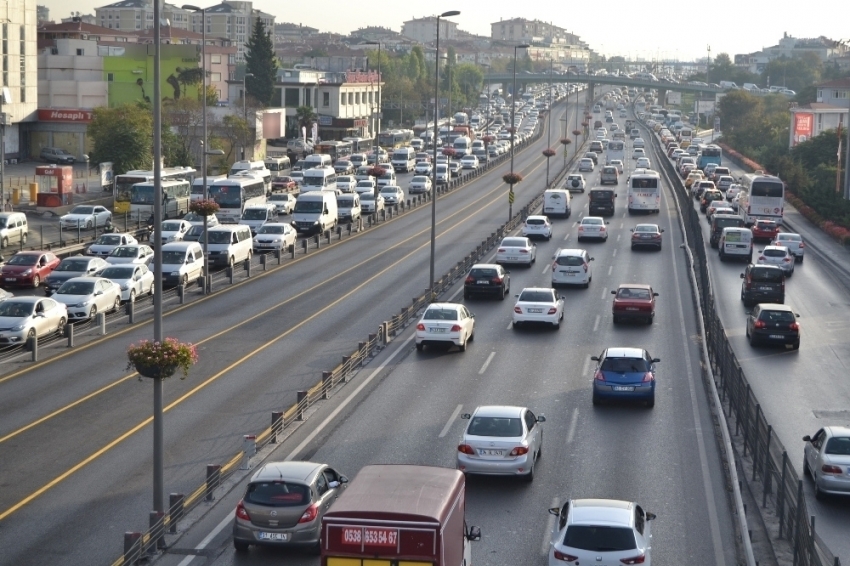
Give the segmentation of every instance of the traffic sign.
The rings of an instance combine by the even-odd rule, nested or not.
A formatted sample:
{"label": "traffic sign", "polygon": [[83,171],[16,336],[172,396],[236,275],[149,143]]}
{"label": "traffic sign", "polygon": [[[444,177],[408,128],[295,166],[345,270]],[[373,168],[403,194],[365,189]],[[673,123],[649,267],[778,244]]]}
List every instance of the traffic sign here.
{"label": "traffic sign", "polygon": [[514,202],[515,198],[514,192],[511,189],[509,192],[509,203],[511,203],[512,204]]}

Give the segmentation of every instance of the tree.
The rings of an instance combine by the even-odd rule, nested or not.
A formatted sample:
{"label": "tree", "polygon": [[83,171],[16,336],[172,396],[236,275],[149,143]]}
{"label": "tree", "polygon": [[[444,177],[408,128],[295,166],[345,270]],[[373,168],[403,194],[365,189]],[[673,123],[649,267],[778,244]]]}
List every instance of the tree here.
{"label": "tree", "polygon": [[246,83],[246,92],[264,106],[271,104],[274,93],[274,87],[276,76],[276,64],[271,33],[267,32],[261,19],[257,17],[252,35],[246,44],[246,51],[245,56],[247,73],[254,74]]}
{"label": "tree", "polygon": [[327,50],[320,48],[314,48],[304,53],[304,57],[328,57],[328,53]]}
{"label": "tree", "polygon": [[296,108],[296,120],[298,124],[299,133],[302,127],[307,129],[308,133],[309,133],[313,123],[318,119],[318,117],[311,106],[300,106]]}
{"label": "tree", "polygon": [[483,74],[481,70],[478,66],[468,63],[464,63],[459,65],[454,69],[453,74],[456,78],[457,85],[464,98],[465,106],[470,107],[476,106],[478,102],[478,95],[481,91],[483,84]]}
{"label": "tree", "polygon": [[128,104],[112,108],[102,107],[94,108],[92,121],[88,127],[88,134],[93,143],[93,150],[90,157],[93,163],[112,162],[114,171],[120,173],[135,169],[150,169],[153,161],[152,148],[152,136],[153,120],[149,107],[143,104]]}
{"label": "tree", "polygon": [[251,147],[252,143],[251,136],[252,132],[243,118],[239,116],[231,114],[227,114],[223,118],[220,126],[215,129],[218,134],[219,132],[222,143],[217,144],[211,143],[211,146],[220,145],[217,149],[222,149],[225,153],[223,161],[229,163],[237,147]]}

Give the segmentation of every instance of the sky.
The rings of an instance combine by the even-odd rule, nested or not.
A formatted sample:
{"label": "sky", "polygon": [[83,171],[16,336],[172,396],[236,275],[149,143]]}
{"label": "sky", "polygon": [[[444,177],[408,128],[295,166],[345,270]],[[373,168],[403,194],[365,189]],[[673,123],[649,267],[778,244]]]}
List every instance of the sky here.
{"label": "sky", "polygon": [[[453,10],[461,10],[461,15],[451,18],[462,29],[476,34],[489,36],[491,22],[518,17],[548,21],[578,35],[595,50],[607,56],[622,56],[632,59],[692,60],[705,57],[710,46],[712,58],[721,53],[751,53],[776,44],[784,33],[799,38],[825,36],[831,39],[850,42],[846,0],[820,0],[811,14],[789,2],[768,3],[763,1],[723,0],[665,6],[663,2],[647,4],[630,0],[608,0],[604,2],[569,2],[575,8],[554,10],[552,6],[567,6],[568,2],[534,2],[527,4],[513,0],[438,0],[426,3],[391,0],[374,0],[356,3],[349,0],[325,0],[319,4],[273,0],[253,0],[254,7],[275,15],[277,22],[299,23],[325,31],[346,34],[358,28],[377,24],[400,32],[403,21]],[[37,0],[50,9],[50,17],[56,21],[69,16],[71,9],[94,15],[94,8],[110,4],[118,0]],[[192,4],[203,6],[216,4],[192,0]],[[183,0],[169,2],[180,6]]]}

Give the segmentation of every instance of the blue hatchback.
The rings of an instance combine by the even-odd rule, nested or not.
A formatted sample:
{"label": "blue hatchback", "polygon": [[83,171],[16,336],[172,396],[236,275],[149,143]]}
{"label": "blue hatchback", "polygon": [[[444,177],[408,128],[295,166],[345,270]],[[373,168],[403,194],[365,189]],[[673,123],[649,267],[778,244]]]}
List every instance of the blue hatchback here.
{"label": "blue hatchback", "polygon": [[649,407],[653,407],[655,402],[655,364],[661,361],[657,358],[652,358],[646,350],[638,348],[608,348],[599,356],[594,356],[590,358],[598,363],[594,374],[592,399],[595,406],[605,400],[634,399],[643,402]]}

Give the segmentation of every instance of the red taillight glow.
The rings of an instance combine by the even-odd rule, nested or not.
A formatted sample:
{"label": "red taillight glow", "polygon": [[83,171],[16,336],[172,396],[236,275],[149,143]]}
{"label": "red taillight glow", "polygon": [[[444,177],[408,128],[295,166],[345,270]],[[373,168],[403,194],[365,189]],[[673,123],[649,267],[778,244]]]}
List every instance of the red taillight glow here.
{"label": "red taillight glow", "polygon": [[652,372],[646,372],[643,377],[642,382],[647,383],[645,382],[650,382],[654,381],[654,376]]}
{"label": "red taillight glow", "polygon": [[249,521],[251,520],[241,500],[236,507],[236,517],[243,520]]}
{"label": "red taillight glow", "polygon": [[596,371],[594,377],[595,380],[604,381],[605,381],[605,379],[603,373],[600,371]]}
{"label": "red taillight glow", "polygon": [[424,331],[426,329],[424,324],[422,323],[418,323],[416,328],[420,331]]}
{"label": "red taillight glow", "polygon": [[528,448],[524,446],[518,446],[513,449],[509,454],[509,456],[515,456],[524,455],[528,453]]}
{"label": "red taillight glow", "polygon": [[555,559],[567,562],[573,562],[578,560],[578,557],[566,554],[559,551],[555,550],[553,555]]}
{"label": "red taillight glow", "polygon": [[600,227],[599,231],[601,232],[605,232],[606,230],[607,229],[603,226],[601,227]]}
{"label": "red taillight glow", "polygon": [[765,322],[760,320],[756,320],[754,324],[754,327],[757,328],[764,328],[766,327],[766,323]]}
{"label": "red taillight glow", "polygon": [[475,454],[474,449],[470,446],[466,444],[460,444],[458,447],[458,451],[465,454],[469,455],[473,455]]}
{"label": "red taillight glow", "polygon": [[524,249],[520,249],[519,252],[520,253],[525,254],[529,253],[528,250]]}
{"label": "red taillight glow", "polygon": [[842,472],[841,468],[837,466],[829,465],[823,465],[821,469],[822,473],[831,474],[841,474]]}
{"label": "red taillight glow", "polygon": [[589,267],[587,263],[583,263],[583,269],[585,273],[587,272]]}
{"label": "red taillight glow", "polygon": [[789,329],[797,331],[800,329],[799,323],[794,322],[789,325]]}
{"label": "red taillight glow", "polygon": [[520,307],[516,306],[514,308],[514,312],[520,314],[522,314],[522,311]]}
{"label": "red taillight glow", "polygon": [[766,259],[765,256],[759,256],[759,261],[764,261]]}
{"label": "red taillight glow", "polygon": [[786,263],[791,261],[791,259],[787,257],[783,259],[783,262],[787,262]]}
{"label": "red taillight glow", "polygon": [[581,232],[583,231],[583,226],[580,225],[578,228],[578,231]]}
{"label": "red taillight glow", "polygon": [[467,283],[472,283],[476,280],[471,276],[468,276],[465,281]]}
{"label": "red taillight glow", "polygon": [[506,251],[505,248],[499,248],[498,251],[499,252],[501,253]]}
{"label": "red taillight glow", "polygon": [[450,331],[453,332],[458,332],[461,330],[461,326],[457,324],[455,324],[451,327]]}
{"label": "red taillight glow", "polygon": [[645,555],[640,555],[640,556],[629,558],[621,559],[620,562],[627,565],[639,564],[643,564],[645,561]]}
{"label": "red taillight glow", "polygon": [[307,523],[312,521],[316,519],[318,515],[318,506],[314,503],[309,506],[304,512],[298,522],[301,523]]}

